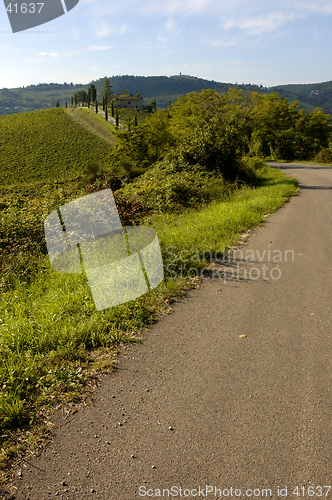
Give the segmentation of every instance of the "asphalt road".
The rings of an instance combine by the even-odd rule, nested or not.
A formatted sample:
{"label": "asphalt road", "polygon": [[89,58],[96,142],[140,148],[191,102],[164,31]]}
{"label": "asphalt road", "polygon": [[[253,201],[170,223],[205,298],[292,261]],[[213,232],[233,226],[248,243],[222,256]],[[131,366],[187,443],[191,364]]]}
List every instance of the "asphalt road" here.
{"label": "asphalt road", "polygon": [[230,262],[220,264],[219,278],[206,280],[201,287],[173,306],[173,312],[147,332],[143,344],[127,348],[116,372],[104,378],[93,404],[65,421],[60,415],[54,417],[54,440],[39,457],[23,467],[15,483],[18,489],[14,498],[40,500],[52,498],[74,499],[135,500],[142,498],[232,498],[305,498],[332,497],[332,450],[331,387],[332,359],[331,300],[332,292],[332,168],[283,164],[281,168],[300,181],[300,193],[269,218],[263,228],[256,230]]}

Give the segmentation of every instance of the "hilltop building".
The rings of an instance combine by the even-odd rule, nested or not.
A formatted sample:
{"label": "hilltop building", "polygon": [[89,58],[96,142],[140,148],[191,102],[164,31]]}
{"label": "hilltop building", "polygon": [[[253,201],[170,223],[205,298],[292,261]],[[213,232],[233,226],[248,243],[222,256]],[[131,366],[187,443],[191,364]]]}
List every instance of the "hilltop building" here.
{"label": "hilltop building", "polygon": [[136,96],[131,95],[130,96],[126,90],[122,90],[120,94],[112,95],[115,100],[115,106],[119,108],[125,108],[132,109],[143,110],[143,99],[144,98],[140,97],[139,92],[137,92]]}
{"label": "hilltop building", "polygon": [[183,75],[180,71],[179,75],[176,75],[170,76],[170,78],[175,79],[181,79],[194,78],[189,75]]}

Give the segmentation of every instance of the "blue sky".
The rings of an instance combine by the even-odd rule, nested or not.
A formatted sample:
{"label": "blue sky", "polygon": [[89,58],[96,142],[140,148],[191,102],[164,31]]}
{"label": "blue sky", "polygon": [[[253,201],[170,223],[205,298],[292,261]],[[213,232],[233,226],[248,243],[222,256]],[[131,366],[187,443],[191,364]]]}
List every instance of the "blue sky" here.
{"label": "blue sky", "polygon": [[80,0],[79,4],[67,14],[39,27],[13,34],[2,1],[0,5],[0,89],[47,82],[87,83],[93,79],[115,75],[172,75],[181,73],[228,83],[253,83],[268,86],[289,83],[310,83],[332,80],[332,0],[116,0]]}

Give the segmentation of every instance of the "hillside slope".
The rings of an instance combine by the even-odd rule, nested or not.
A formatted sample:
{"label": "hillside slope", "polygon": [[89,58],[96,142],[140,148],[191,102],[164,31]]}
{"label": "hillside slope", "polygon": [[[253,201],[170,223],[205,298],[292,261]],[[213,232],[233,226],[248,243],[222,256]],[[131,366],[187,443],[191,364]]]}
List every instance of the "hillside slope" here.
{"label": "hillside slope", "polygon": [[61,107],[47,110],[41,110],[9,116],[0,116],[0,179],[1,191],[11,186],[20,185],[41,184],[59,182],[71,182],[76,180],[90,161],[97,161],[103,169],[108,167],[112,145],[71,119]]}
{"label": "hillside slope", "polygon": [[299,100],[303,107],[309,111],[317,107],[323,108],[326,113],[332,114],[332,80],[327,82],[308,84],[294,84],[275,86],[270,89],[279,93],[281,97],[288,97],[290,101]]}

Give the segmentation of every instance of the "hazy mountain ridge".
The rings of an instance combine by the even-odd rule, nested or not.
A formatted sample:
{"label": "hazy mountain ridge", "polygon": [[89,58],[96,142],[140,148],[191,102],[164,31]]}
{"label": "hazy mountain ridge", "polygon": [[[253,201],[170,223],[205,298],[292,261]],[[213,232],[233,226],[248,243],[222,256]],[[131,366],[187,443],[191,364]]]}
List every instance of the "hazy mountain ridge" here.
{"label": "hazy mountain ridge", "polygon": [[[159,108],[166,108],[170,102],[174,102],[179,95],[185,95],[190,92],[211,88],[221,93],[231,88],[240,88],[246,91],[256,91],[260,93],[266,93],[274,91],[279,92],[282,97],[287,97],[291,100],[300,100],[300,106],[309,111],[317,107],[321,107],[328,113],[332,113],[332,81],[312,84],[293,84],[276,86],[268,88],[252,84],[237,84],[217,82],[186,75],[162,76],[137,76],[125,75],[109,77],[114,95],[124,90],[135,95],[138,91],[143,98],[146,105],[155,97]],[[87,89],[90,84],[80,84],[66,83],[60,84],[54,83],[44,84],[30,85],[26,87],[9,89],[5,88],[0,90],[0,115],[54,107],[58,99],[60,102],[60,106],[64,106],[66,100],[70,106],[72,96],[80,89]],[[95,85],[100,98],[102,92],[104,77],[91,82]]]}

